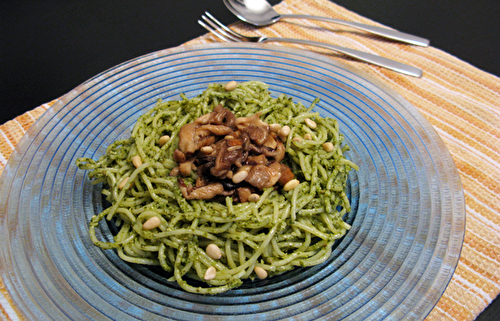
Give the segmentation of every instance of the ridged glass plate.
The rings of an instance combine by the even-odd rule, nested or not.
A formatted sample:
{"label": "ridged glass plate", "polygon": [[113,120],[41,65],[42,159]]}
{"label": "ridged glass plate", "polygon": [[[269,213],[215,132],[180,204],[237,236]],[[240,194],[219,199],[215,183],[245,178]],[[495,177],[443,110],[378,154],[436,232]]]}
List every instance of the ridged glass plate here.
{"label": "ridged glass plate", "polygon": [[[187,320],[268,320],[285,319],[306,320],[322,318],[332,320],[423,319],[436,304],[449,282],[459,259],[465,228],[465,203],[458,172],[446,147],[433,128],[415,108],[396,93],[362,77],[336,60],[306,51],[263,45],[213,44],[174,48],[149,54],[117,66],[91,79],[67,94],[45,113],[23,138],[10,159],[1,178],[0,264],[2,280],[19,310],[30,320],[56,319],[95,320],[164,319]],[[340,242],[327,262],[312,268],[303,268],[261,281],[248,281],[240,288],[215,296],[205,296],[183,292],[175,283],[167,283],[168,274],[156,269],[124,263],[113,250],[100,250],[88,238],[88,222],[103,206],[99,188],[92,187],[85,173],[74,165],[79,156],[98,158],[112,141],[128,136],[137,117],[154,106],[157,99],[178,99],[181,92],[192,98],[214,82],[224,83],[228,81],[259,80],[268,83],[273,96],[283,93],[308,106],[317,96],[322,100],[315,109],[323,115],[337,118],[346,143],[352,148],[346,156],[360,166],[360,170],[351,172],[348,185],[352,208],[346,219],[353,227]],[[105,224],[100,224],[104,237],[110,233]]]}

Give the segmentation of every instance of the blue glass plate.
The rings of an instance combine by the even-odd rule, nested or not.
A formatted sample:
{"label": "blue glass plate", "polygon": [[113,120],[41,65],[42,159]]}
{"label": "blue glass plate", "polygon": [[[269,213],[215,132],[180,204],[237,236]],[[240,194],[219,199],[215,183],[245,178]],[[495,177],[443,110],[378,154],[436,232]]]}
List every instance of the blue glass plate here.
{"label": "blue glass plate", "polygon": [[[338,320],[423,319],[436,304],[449,282],[459,259],[465,228],[465,203],[458,172],[446,147],[433,128],[415,108],[396,93],[359,75],[337,61],[310,52],[281,47],[237,44],[214,44],[175,48],[149,54],[117,66],[91,79],[67,94],[45,113],[23,138],[12,155],[0,179],[1,193],[0,251],[1,277],[14,302],[28,319],[116,319],[234,320],[319,319]],[[202,92],[209,83],[230,81],[259,80],[268,83],[273,96],[283,93],[308,106],[317,96],[322,100],[315,109],[323,115],[337,118],[346,143],[352,148],[346,156],[360,166],[360,171],[351,172],[348,185],[353,208],[346,219],[354,226],[339,243],[327,263],[307,269],[300,269],[261,281],[248,281],[240,288],[215,296],[205,296],[183,292],[176,284],[165,281],[170,276],[158,269],[124,263],[113,250],[103,251],[92,244],[88,236],[88,222],[103,206],[99,188],[91,186],[85,172],[77,169],[74,162],[79,156],[98,158],[115,139],[127,137],[136,119],[155,104],[157,99],[179,99],[180,92],[192,97]],[[101,223],[102,237],[109,237],[110,229]]]}

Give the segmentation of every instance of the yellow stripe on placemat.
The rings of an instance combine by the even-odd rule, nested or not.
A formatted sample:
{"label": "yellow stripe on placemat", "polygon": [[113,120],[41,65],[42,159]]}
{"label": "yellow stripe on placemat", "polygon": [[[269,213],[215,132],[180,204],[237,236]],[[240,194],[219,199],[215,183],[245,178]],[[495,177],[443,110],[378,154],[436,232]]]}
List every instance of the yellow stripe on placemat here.
{"label": "yellow stripe on placemat", "polygon": [[[233,24],[234,29],[246,34],[310,39],[366,51],[393,59],[423,69],[424,75],[421,79],[406,76],[361,62],[355,61],[325,50],[299,45],[291,46],[315,51],[352,66],[369,77],[377,79],[402,96],[417,108],[434,127],[447,146],[456,164],[463,184],[467,209],[467,216],[465,240],[460,260],[452,280],[437,305],[428,316],[426,320],[473,320],[500,293],[500,78],[482,71],[459,59],[433,47],[425,48],[400,44],[334,24],[310,20],[293,19],[281,21],[271,26],[257,29],[243,23]],[[326,0],[286,0],[274,7],[281,13],[297,13],[318,15],[376,25],[381,25]],[[15,145],[33,123],[54,102],[50,102],[0,126],[0,171],[2,170]],[[12,311],[12,303],[7,303],[6,294],[2,284],[0,284],[4,298],[0,298],[3,317],[12,318],[7,311]],[[218,41],[213,37],[207,34],[185,44],[198,44]]]}

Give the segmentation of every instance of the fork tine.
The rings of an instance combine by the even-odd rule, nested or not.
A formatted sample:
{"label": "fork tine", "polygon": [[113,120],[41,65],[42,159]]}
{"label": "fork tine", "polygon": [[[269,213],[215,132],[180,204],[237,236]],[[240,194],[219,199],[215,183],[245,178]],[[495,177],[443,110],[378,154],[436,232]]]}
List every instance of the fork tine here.
{"label": "fork tine", "polygon": [[234,34],[231,30],[226,27],[216,19],[207,12],[205,13],[209,16],[202,15],[202,19],[218,32],[231,40],[231,41],[238,42],[242,41],[241,37],[234,36]]}
{"label": "fork tine", "polygon": [[216,29],[214,29],[203,22],[204,21],[198,20],[198,23],[208,31],[223,41],[232,42],[232,40],[227,38],[223,35],[219,33]]}
{"label": "fork tine", "polygon": [[205,24],[203,21],[199,20],[198,19],[198,23],[203,27],[209,31],[218,38],[223,41],[232,42],[238,42],[240,41],[229,37],[223,33],[220,32],[220,29],[216,29],[215,27]]}
{"label": "fork tine", "polygon": [[212,15],[209,12],[205,11],[205,15],[209,18],[222,29],[233,36],[241,40],[243,40],[244,36],[234,31],[223,24],[217,19]]}
{"label": "fork tine", "polygon": [[[231,42],[238,42],[239,40],[232,37],[228,35],[219,28],[215,26],[216,25],[212,22],[207,20],[206,19],[205,15],[201,17],[204,18],[205,22],[198,20],[198,23],[218,38],[224,41]],[[209,24],[205,24],[206,21]]]}

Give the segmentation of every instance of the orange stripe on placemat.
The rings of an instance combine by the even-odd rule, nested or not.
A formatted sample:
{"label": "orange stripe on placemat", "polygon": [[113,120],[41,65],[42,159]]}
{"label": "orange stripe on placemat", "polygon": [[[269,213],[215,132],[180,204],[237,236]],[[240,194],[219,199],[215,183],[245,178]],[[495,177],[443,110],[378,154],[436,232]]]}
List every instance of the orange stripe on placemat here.
{"label": "orange stripe on placemat", "polygon": [[475,313],[467,309],[462,305],[456,304],[462,296],[463,299],[463,293],[454,293],[443,297],[439,301],[437,305],[445,314],[444,315],[433,309],[429,315],[427,319],[436,320],[464,320],[462,319],[473,320],[475,317]]}
{"label": "orange stripe on placemat", "polygon": [[[486,266],[493,266],[498,264],[494,258],[488,255],[489,253],[485,249],[479,242],[482,241],[471,235],[471,233],[467,233],[466,237],[468,241],[464,244],[465,254],[474,252],[475,256],[470,256],[464,255],[462,262],[463,262],[465,266],[472,270],[465,274],[466,278],[470,283],[483,288],[486,293],[490,293],[498,289],[499,278],[494,273],[491,269],[487,269]],[[490,300],[492,295],[487,295]],[[484,263],[477,265],[479,261]],[[482,277],[481,280],[477,278]]]}

